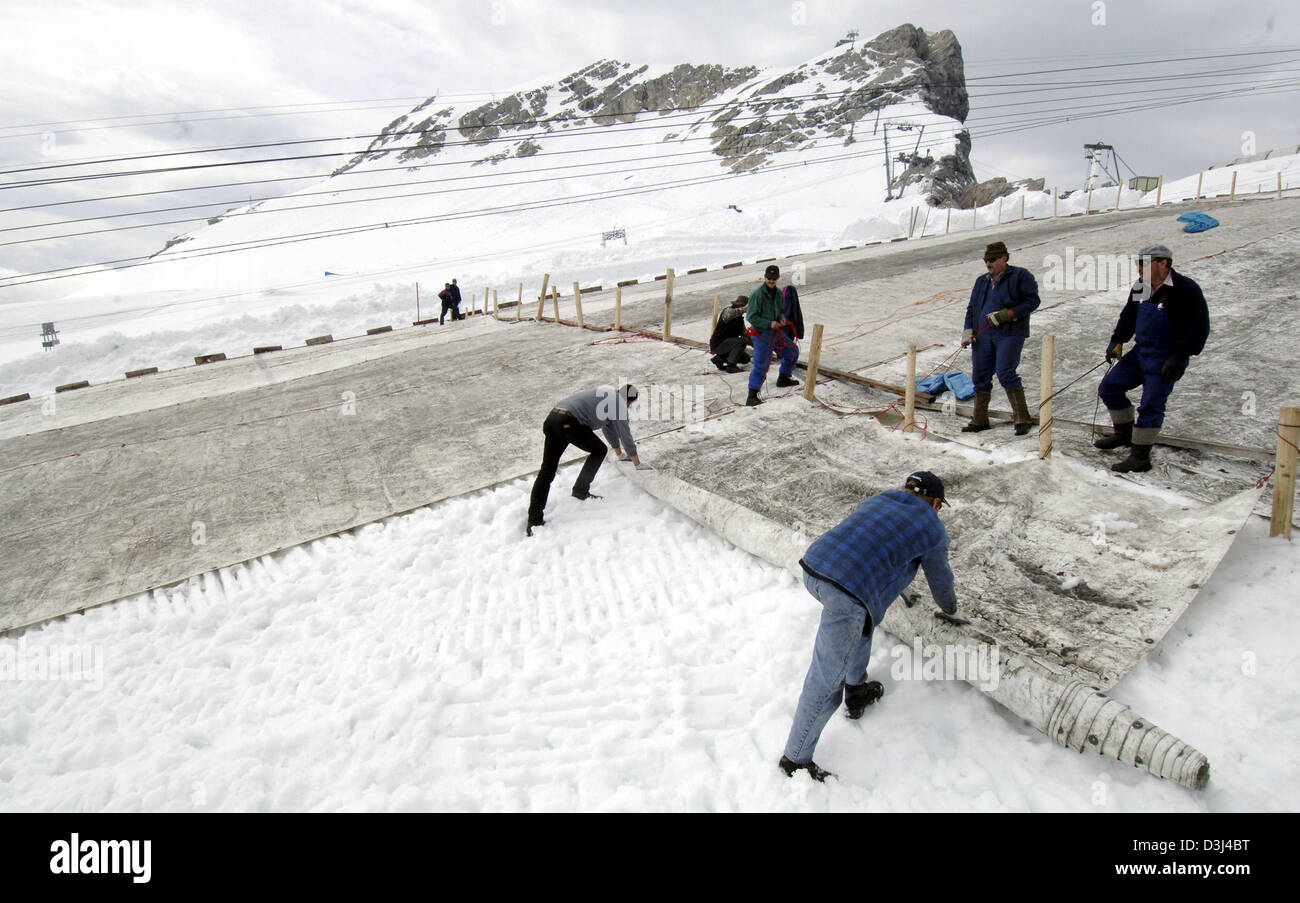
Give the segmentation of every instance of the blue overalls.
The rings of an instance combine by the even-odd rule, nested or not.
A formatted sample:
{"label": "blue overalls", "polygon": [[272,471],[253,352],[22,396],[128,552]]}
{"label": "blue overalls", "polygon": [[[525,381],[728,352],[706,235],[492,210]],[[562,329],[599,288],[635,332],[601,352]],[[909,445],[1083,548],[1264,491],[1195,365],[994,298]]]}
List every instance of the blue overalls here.
{"label": "blue overalls", "polygon": [[1027,332],[1023,324],[1015,320],[995,327],[986,319],[990,314],[1016,305],[1010,294],[1010,273],[1004,273],[1004,278],[995,285],[990,284],[979,307],[972,327],[977,336],[971,347],[972,359],[972,381],[976,392],[991,392],[994,373],[1007,393],[1022,388],[1022,380],[1017,372]]}
{"label": "blue overalls", "polygon": [[[1175,356],[1174,340],[1161,295],[1168,297],[1169,293],[1158,290],[1151,299],[1139,302],[1135,333],[1135,346],[1108,372],[1099,385],[1098,393],[1109,411],[1121,411],[1133,407],[1126,393],[1139,385],[1143,386],[1135,427],[1141,429],[1157,429],[1162,428],[1167,401],[1176,381],[1161,374],[1166,361]],[[1179,371],[1186,369],[1187,357],[1178,357]]]}

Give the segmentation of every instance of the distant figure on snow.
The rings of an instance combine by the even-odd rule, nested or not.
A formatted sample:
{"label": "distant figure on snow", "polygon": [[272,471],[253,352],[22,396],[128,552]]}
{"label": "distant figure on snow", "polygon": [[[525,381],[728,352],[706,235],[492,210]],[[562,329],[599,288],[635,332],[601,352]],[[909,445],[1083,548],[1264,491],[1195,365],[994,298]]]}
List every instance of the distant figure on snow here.
{"label": "distant figure on snow", "polygon": [[[459,316],[459,310],[462,299],[460,290],[458,286],[456,278],[453,278],[450,284],[449,289],[453,297],[457,312]],[[459,318],[464,319],[463,314]]]}
{"label": "distant figure on snow", "polygon": [[[1128,458],[1111,466],[1114,472],[1143,472],[1151,470],[1150,453],[1163,425],[1166,404],[1175,384],[1185,371],[1190,357],[1202,352],[1210,332],[1208,308],[1198,283],[1172,270],[1172,251],[1165,245],[1151,245],[1138,251],[1139,280],[1133,287],[1113,332],[1105,355],[1108,362],[1118,361],[1102,379],[1097,392],[1108,410],[1115,429],[1114,435],[1094,442],[1099,449],[1131,448]],[[1136,417],[1126,392],[1140,385],[1143,389]],[[1133,337],[1136,345],[1123,355],[1123,343]]]}
{"label": "distant figure on snow", "polygon": [[446,283],[444,289],[437,294],[442,303],[440,321],[440,325],[444,325],[445,317],[449,311],[452,313],[453,321],[465,318],[459,311],[459,300],[452,291],[453,287],[451,283]]}
{"label": "distant figure on snow", "polygon": [[[755,406],[763,403],[757,394],[764,383],[776,343],[786,322],[783,318],[784,296],[776,287],[781,270],[775,265],[768,265],[765,270],[764,283],[749,295],[747,307],[747,318],[753,330],[754,362],[748,384],[749,389],[746,406]],[[782,387],[799,385],[797,381],[791,378],[794,367],[794,360],[783,357],[776,386]]]}
{"label": "distant figure on snow", "polygon": [[957,612],[954,579],[948,560],[949,537],[937,514],[945,501],[943,482],[932,473],[921,471],[907,476],[903,490],[884,491],[865,500],[853,513],[811,544],[801,560],[805,587],[823,606],[811,664],[805,679],[780,766],[787,776],[804,769],[819,783],[831,775],[813,762],[813,754],[823,729],[844,698],[849,719],[859,719],[867,706],[883,696],[883,685],[867,678],[873,628],[881,622],[888,608],[923,568],[936,604],[949,616]]}
{"label": "distant figure on snow", "polygon": [[973,415],[963,432],[977,432],[989,429],[988,411],[994,372],[1008,396],[1013,410],[1016,435],[1026,435],[1030,430],[1031,420],[1018,367],[1024,344],[1030,333],[1029,316],[1041,303],[1035,278],[1027,269],[1009,265],[1009,251],[1001,241],[987,245],[984,255],[987,273],[977,278],[967,305],[961,347],[972,346],[972,380],[975,390]]}
{"label": "distant figure on snow", "polygon": [[551,485],[556,475],[560,458],[571,443],[589,454],[573,487],[572,496],[581,500],[600,497],[590,492],[590,486],[607,453],[607,447],[594,432],[599,428],[621,460],[630,460],[641,470],[649,467],[641,463],[629,426],[627,409],[639,398],[636,386],[626,385],[616,391],[613,386],[603,385],[580,392],[561,401],[547,416],[543,425],[544,442],[543,461],[531,492],[526,534],[531,536],[533,527],[545,524],[544,513]]}

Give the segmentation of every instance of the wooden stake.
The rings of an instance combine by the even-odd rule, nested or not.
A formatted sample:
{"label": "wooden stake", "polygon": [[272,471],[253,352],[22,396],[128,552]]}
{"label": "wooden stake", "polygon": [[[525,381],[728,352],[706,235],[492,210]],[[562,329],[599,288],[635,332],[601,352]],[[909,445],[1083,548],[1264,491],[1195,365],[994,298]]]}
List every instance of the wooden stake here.
{"label": "wooden stake", "polygon": [[949,234],[951,221],[951,216],[952,208],[948,208],[945,229],[945,235]]}
{"label": "wooden stake", "polygon": [[1156,206],[1160,206],[1162,197],[1163,183],[1163,174],[1161,174],[1158,179]]}
{"label": "wooden stake", "polygon": [[1022,194],[1021,205],[1020,219],[1023,221],[1025,218],[1025,195]]}
{"label": "wooden stake", "polygon": [[547,289],[549,281],[549,272],[544,277],[540,293],[536,319],[539,321],[543,320],[544,304],[547,297]]}
{"label": "wooden stake", "polygon": [[[418,281],[415,285],[415,291],[417,306],[417,314],[416,321],[420,320],[420,307],[419,286]],[[1280,182],[1280,172],[1279,174],[1279,184]]]}
{"label": "wooden stake", "polygon": [[1270,537],[1282,535],[1290,542],[1291,538],[1296,486],[1297,460],[1297,447],[1300,443],[1300,407],[1282,407],[1279,421],[1278,442],[1274,478],[1274,490],[1270,531]]}
{"label": "wooden stake", "polygon": [[1115,210],[1119,212],[1121,203],[1123,187],[1123,183],[1122,178],[1118,185],[1117,189],[1116,206]]}
{"label": "wooden stake", "polygon": [[494,318],[499,320],[499,308],[498,291],[494,289],[492,290],[493,304],[493,314]]}
{"label": "wooden stake", "polygon": [[560,316],[558,304],[559,295],[558,294],[558,287],[552,286],[552,292],[553,308],[555,321],[557,325],[560,321]]}
{"label": "wooden stake", "polygon": [[1230,200],[1235,200],[1235,194],[1237,181],[1238,171],[1234,170],[1232,174],[1230,193]]}
{"label": "wooden stake", "polygon": [[1058,216],[1058,199],[1059,189],[1055,185],[1052,190],[1053,198],[1053,216],[1054,218]]}
{"label": "wooden stake", "polygon": [[1090,189],[1088,193],[1086,203],[1085,214],[1089,214],[1091,211],[1091,204],[1092,190]]}
{"label": "wooden stake", "polygon": [[1040,458],[1048,458],[1052,450],[1052,402],[1051,397],[1054,391],[1054,335],[1043,335],[1042,341],[1041,380],[1039,422]]}
{"label": "wooden stake", "polygon": [[519,283],[516,310],[516,315],[515,319],[519,320],[521,317],[522,299],[523,283]]}
{"label": "wooden stake", "polygon": [[671,331],[673,288],[675,274],[673,268],[667,268],[666,273],[665,306],[665,312],[663,332],[663,341],[671,341]]}
{"label": "wooden stake", "polygon": [[1200,201],[1202,194],[1202,188],[1204,171],[1198,172],[1198,183],[1195,200]]}
{"label": "wooden stake", "polygon": [[616,287],[615,310],[615,331],[622,331],[621,318],[621,295],[622,291],[621,287]]}
{"label": "wooden stake", "polygon": [[1282,175],[1281,171],[1277,171],[1277,191],[1278,199],[1282,199],[1282,190],[1283,192],[1282,183]]}
{"label": "wooden stake", "polygon": [[574,281],[573,286],[575,296],[576,314],[577,321],[580,328],[584,327],[584,323],[581,300],[580,296],[581,292],[578,281]]}
{"label": "wooden stake", "polygon": [[999,225],[1002,224],[1002,218],[1003,204],[1004,198],[1000,197],[998,200],[998,204],[997,219]]}
{"label": "wooden stake", "polygon": [[907,374],[905,386],[905,406],[903,424],[903,432],[909,432],[913,430],[914,426],[915,398],[916,390],[915,386],[916,366],[916,345],[909,345],[907,353]]}
{"label": "wooden stake", "polygon": [[814,400],[814,392],[820,357],[823,332],[823,324],[816,323],[813,329],[811,341],[811,350],[806,372],[806,382],[804,396],[809,401]]}
{"label": "wooden stake", "polygon": [[715,294],[715,299],[712,313],[710,335],[711,335],[716,328],[720,313],[721,297],[719,294]]}

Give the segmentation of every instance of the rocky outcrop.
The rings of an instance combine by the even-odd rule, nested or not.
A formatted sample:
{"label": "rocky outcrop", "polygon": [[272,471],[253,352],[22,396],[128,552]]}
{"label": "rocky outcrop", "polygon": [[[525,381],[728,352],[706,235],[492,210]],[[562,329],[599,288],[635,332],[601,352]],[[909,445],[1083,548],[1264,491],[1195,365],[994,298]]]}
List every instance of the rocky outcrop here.
{"label": "rocky outcrop", "polygon": [[[461,113],[451,106],[432,112],[436,96],[388,124],[363,153],[351,159],[339,172],[393,152],[400,163],[420,164],[454,143],[482,149],[474,164],[493,164],[542,152],[548,134],[631,122],[640,117],[700,113],[663,141],[707,136],[721,165],[738,174],[769,166],[783,153],[836,144],[851,145],[878,131],[880,114],[892,105],[921,102],[934,113],[963,123],[969,110],[961,46],[951,31],[930,33],[906,23],[857,46],[846,44],[784,73],[745,67],[682,64],[666,70],[602,59],[552,84],[513,94]],[[939,156],[915,153],[902,159],[893,187],[900,190],[919,184],[933,205],[955,205],[974,178],[969,161],[969,134],[958,132],[950,153]]]}
{"label": "rocky outcrop", "polygon": [[1001,177],[996,177],[987,181],[968,185],[962,192],[956,206],[967,209],[988,205],[1001,197],[1010,195],[1022,188],[1029,191],[1043,191],[1045,186],[1045,180],[1041,178],[1020,180],[1013,182]]}

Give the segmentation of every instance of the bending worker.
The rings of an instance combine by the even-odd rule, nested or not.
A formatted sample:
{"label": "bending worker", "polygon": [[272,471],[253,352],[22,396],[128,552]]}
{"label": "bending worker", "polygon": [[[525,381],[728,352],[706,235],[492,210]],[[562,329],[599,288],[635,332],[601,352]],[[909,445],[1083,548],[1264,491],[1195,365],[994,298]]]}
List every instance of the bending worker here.
{"label": "bending worker", "polygon": [[801,558],[805,587],[823,606],[810,667],[806,676],[780,766],[787,776],[804,769],[818,782],[831,775],[813,762],[813,754],[823,729],[844,698],[849,719],[860,718],[866,707],[884,695],[881,683],[867,680],[872,632],[900,593],[912,582],[919,568],[923,568],[935,602],[949,616],[957,612],[954,579],[948,560],[949,537],[937,514],[945,501],[943,482],[932,473],[921,471],[907,476],[903,490],[884,491],[865,500],[853,513],[814,542]]}

